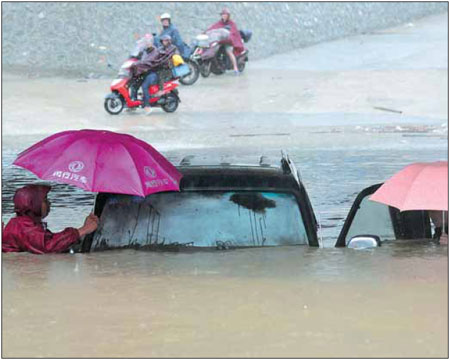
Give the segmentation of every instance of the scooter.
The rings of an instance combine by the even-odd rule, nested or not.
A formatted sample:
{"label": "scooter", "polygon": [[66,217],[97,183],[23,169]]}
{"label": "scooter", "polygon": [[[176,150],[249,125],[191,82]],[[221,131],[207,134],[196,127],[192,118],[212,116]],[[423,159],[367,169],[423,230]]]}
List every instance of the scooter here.
{"label": "scooter", "polygon": [[[204,77],[208,77],[212,71],[215,75],[221,75],[227,70],[232,70],[232,65],[225,50],[225,45],[229,44],[229,31],[224,28],[220,29],[216,29],[206,32],[206,34],[201,34],[197,36],[194,50],[190,59],[198,64],[200,70],[200,74]],[[248,50],[244,49],[241,53],[236,55],[237,65],[240,72],[244,71],[246,63],[248,60]],[[240,30],[240,34],[245,44],[250,40],[252,33],[250,30]]]}
{"label": "scooter", "polygon": [[[123,63],[119,71],[118,76],[111,84],[111,93],[105,96],[104,107],[107,112],[112,115],[119,115],[125,107],[130,109],[134,108],[143,107],[143,99],[142,92],[135,90],[136,98],[132,98],[133,92],[133,87],[137,90],[144,79],[144,75],[132,81],[132,79],[130,67],[139,60],[133,56]],[[159,85],[151,85],[149,90],[151,96],[150,102],[150,107],[160,107],[166,112],[170,113],[175,112],[178,106],[181,101],[178,95],[178,78],[174,78],[164,84],[163,93],[160,97],[156,97],[152,96],[159,91]]]}

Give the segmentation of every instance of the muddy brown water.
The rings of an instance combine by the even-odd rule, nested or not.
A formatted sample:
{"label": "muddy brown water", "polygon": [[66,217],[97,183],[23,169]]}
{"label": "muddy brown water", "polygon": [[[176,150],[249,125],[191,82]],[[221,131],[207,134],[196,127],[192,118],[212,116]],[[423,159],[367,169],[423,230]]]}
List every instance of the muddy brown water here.
{"label": "muddy brown water", "polygon": [[445,357],[447,353],[447,293],[447,247],[418,242],[413,244],[391,244],[375,250],[359,251],[294,247],[186,254],[137,252],[130,250],[90,254],[35,256],[28,254],[11,254],[3,257],[3,356],[26,357],[368,357]]}

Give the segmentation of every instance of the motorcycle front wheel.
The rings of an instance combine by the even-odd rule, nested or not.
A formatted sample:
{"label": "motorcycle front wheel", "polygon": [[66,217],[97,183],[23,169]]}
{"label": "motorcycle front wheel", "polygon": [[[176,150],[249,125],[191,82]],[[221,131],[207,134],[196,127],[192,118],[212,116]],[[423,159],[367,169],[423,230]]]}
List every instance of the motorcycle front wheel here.
{"label": "motorcycle front wheel", "polygon": [[104,107],[107,112],[112,115],[117,115],[121,113],[124,108],[125,104],[124,99],[120,96],[116,95],[116,96],[106,98],[104,102]]}
{"label": "motorcycle front wheel", "polygon": [[200,74],[205,78],[209,77],[209,76],[211,73],[211,61],[205,61],[200,67]]}
{"label": "motorcycle front wheel", "polygon": [[170,94],[166,95],[164,104],[162,105],[161,106],[164,111],[168,113],[171,113],[176,111],[178,107],[179,103],[179,99],[178,98],[175,94],[169,93]]}
{"label": "motorcycle front wheel", "polygon": [[199,76],[199,69],[198,65],[194,62],[190,60],[187,60],[186,63],[189,67],[190,68],[190,72],[189,74],[185,76],[180,78],[180,83],[184,85],[192,85],[198,80]]}
{"label": "motorcycle front wheel", "polygon": [[240,61],[242,62],[238,62],[238,68],[239,72],[243,72],[245,68],[246,63],[244,62],[246,61]]}

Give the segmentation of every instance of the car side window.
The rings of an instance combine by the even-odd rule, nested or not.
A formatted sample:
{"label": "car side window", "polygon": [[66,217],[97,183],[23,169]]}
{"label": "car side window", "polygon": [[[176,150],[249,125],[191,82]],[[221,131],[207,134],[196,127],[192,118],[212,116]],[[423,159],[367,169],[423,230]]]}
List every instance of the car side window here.
{"label": "car side window", "polygon": [[347,245],[351,238],[358,235],[378,235],[382,241],[389,240],[393,240],[396,238],[391,216],[389,206],[369,200],[370,195],[363,198],[352,222],[345,238],[345,244]]}

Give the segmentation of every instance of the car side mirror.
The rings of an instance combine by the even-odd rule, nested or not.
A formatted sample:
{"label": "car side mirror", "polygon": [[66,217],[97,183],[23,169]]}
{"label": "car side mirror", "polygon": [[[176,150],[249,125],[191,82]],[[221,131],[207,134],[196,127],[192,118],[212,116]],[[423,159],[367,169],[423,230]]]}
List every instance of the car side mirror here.
{"label": "car side mirror", "polygon": [[381,246],[381,242],[379,236],[373,235],[358,235],[351,238],[347,246],[348,248],[359,249],[374,248],[380,246]]}

